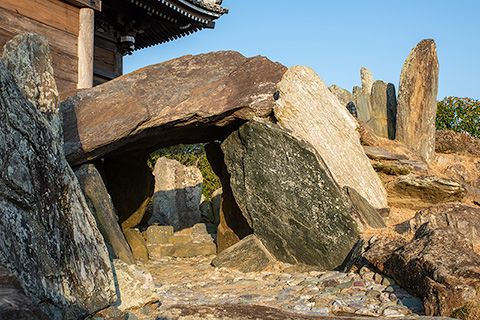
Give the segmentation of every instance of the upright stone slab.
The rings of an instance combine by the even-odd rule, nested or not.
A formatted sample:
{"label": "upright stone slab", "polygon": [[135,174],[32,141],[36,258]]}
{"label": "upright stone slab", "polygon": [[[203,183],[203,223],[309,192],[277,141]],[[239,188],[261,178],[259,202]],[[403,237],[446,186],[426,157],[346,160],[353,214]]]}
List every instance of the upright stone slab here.
{"label": "upright stone slab", "polygon": [[191,227],[195,224],[201,221],[200,205],[202,192],[203,180],[202,174],[198,168],[194,166],[186,167],[177,161],[162,157],[156,161],[155,167],[153,173],[155,177],[155,188],[152,200],[153,208],[153,215],[149,220],[149,224],[157,223],[163,225],[173,226],[175,231]]}
{"label": "upright stone slab", "polygon": [[13,79],[0,58],[0,133],[0,206],[2,213],[0,218],[0,263],[18,278],[27,295],[52,319],[78,319],[105,307],[115,301],[115,291],[108,253],[102,236],[97,228],[95,220],[89,210],[81,189],[73,172],[66,161],[62,143],[57,140],[58,134],[40,112],[19,90]]}
{"label": "upright stone slab", "polygon": [[99,172],[93,164],[85,164],[75,169],[75,173],[86,198],[88,204],[91,211],[94,215],[99,229],[110,248],[112,258],[117,258],[129,264],[134,264],[135,260],[128,244],[117,220],[114,206],[101,177]]}
{"label": "upright stone slab", "polygon": [[309,67],[294,66],[287,71],[278,86],[280,96],[274,107],[275,116],[278,120],[278,124],[293,131],[297,135],[312,144],[325,162],[336,182],[342,186],[349,186],[356,190],[376,208],[383,208],[387,206],[386,193],[382,183],[373,169],[360,144],[359,135],[356,130],[357,123],[347,110],[339,105],[338,101],[328,89],[320,78]]}
{"label": "upright stone slab", "polygon": [[377,135],[384,138],[388,138],[388,126],[387,103],[387,89],[388,85],[384,81],[378,80],[373,83],[371,95],[372,109],[372,117],[367,123],[374,131]]}
{"label": "upright stone slab", "polygon": [[431,39],[423,40],[412,49],[405,62],[401,72],[398,96],[398,104],[396,130],[396,139],[419,152],[428,163],[434,159],[435,142],[435,121],[437,109],[437,103],[438,79],[439,67],[435,42]]}
{"label": "upright stone slab", "polygon": [[281,127],[261,120],[252,120],[229,136],[221,145],[229,174],[231,190],[238,206],[256,236],[277,260],[294,264],[300,263],[319,266],[330,270],[340,266],[358,239],[361,232],[361,227],[352,215],[352,208],[335,182],[320,156],[310,144],[297,138]]}

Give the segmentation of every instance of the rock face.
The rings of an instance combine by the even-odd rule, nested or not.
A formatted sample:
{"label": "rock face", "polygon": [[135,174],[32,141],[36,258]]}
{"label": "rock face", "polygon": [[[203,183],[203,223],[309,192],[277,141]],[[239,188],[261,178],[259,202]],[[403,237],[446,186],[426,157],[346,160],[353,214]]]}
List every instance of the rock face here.
{"label": "rock face", "polygon": [[255,235],[249,235],[236,244],[223,251],[212,261],[212,265],[218,268],[222,268],[223,267],[238,270],[245,273],[252,272],[258,272],[263,271],[274,266],[276,262],[272,255],[268,251],[262,243],[257,239]]}
{"label": "rock face", "polygon": [[61,142],[55,139],[58,135],[47,120],[19,90],[13,79],[7,71],[4,63],[0,60],[0,156],[1,162],[0,189],[0,206],[2,210],[0,221],[0,261],[19,279],[27,295],[52,319],[75,319],[105,307],[115,300],[115,293],[109,257],[104,241],[89,210],[80,187],[65,158]]}
{"label": "rock face", "polygon": [[79,182],[87,201],[89,209],[94,215],[99,229],[102,234],[107,245],[111,247],[110,253],[112,258],[121,260],[129,264],[135,263],[135,259],[118,223],[114,206],[101,177],[98,171],[93,164],[84,164],[75,170],[75,174]]}
{"label": "rock face", "polygon": [[25,295],[20,283],[16,277],[7,271],[6,267],[0,266],[0,319],[32,320],[48,320],[49,318],[27,297]]}
{"label": "rock face", "polygon": [[412,294],[423,299],[426,315],[440,315],[449,316],[454,309],[462,306],[473,299],[475,295],[475,288],[480,285],[480,256],[472,250],[470,242],[450,228],[443,228],[431,229],[426,225],[418,230],[412,241],[406,244],[398,241],[386,241],[382,238],[373,243],[362,256],[383,273],[392,278],[402,287]]}
{"label": "rock face", "polygon": [[149,220],[149,224],[157,223],[162,225],[173,226],[175,231],[191,227],[195,224],[200,222],[201,218],[200,205],[202,193],[203,179],[201,172],[196,166],[184,166],[180,162],[162,157],[156,161],[153,173],[155,177],[155,185],[154,194],[152,199],[153,211],[153,215]]}
{"label": "rock face", "polygon": [[341,265],[357,240],[362,228],[352,216],[352,210],[341,191],[332,178],[325,164],[312,146],[288,133],[278,126],[259,120],[252,120],[229,136],[221,145],[226,166],[230,175],[230,183],[233,195],[241,211],[254,233],[277,260],[294,264],[301,263],[320,266],[326,269],[333,269]]}
{"label": "rock face", "polygon": [[122,229],[125,236],[126,240],[130,247],[134,258],[142,262],[148,261],[149,257],[145,239],[142,235],[137,229],[133,228]]}
{"label": "rock face", "polygon": [[339,103],[335,96],[330,92],[323,82],[310,68],[295,66],[287,71],[278,86],[280,97],[275,103],[274,111],[278,124],[293,131],[297,135],[312,144],[325,162],[336,182],[342,186],[348,186],[354,188],[376,208],[382,208],[387,207],[386,192],[380,180],[370,164],[360,144],[359,136],[356,130],[356,121]]}
{"label": "rock face", "polygon": [[116,259],[113,262],[117,283],[116,283],[119,293],[119,299],[114,305],[123,311],[131,308],[140,307],[153,302],[158,301],[158,297],[155,294],[155,288],[151,274],[147,269],[136,265],[129,265],[120,260]]}
{"label": "rock face", "polygon": [[406,145],[420,152],[420,153],[428,163],[433,160],[435,145],[435,122],[437,107],[438,75],[439,69],[435,43],[432,39],[422,40],[422,41],[413,48],[406,60],[401,72],[398,96],[398,103],[396,133],[396,139],[402,142]]}
{"label": "rock face", "polygon": [[75,164],[110,154],[121,148],[122,152],[142,150],[150,152],[165,146],[181,143],[194,143],[220,140],[232,131],[232,127],[255,116],[265,116],[271,113],[274,97],[275,87],[285,72],[286,68],[263,57],[246,58],[237,52],[226,51],[194,56],[186,56],[139,70],[89,90],[83,91],[63,102],[61,106],[65,131],[65,151],[69,162]]}
{"label": "rock face", "polygon": [[410,221],[410,225],[413,230],[417,229],[425,223],[428,223],[428,227],[433,229],[438,228],[449,227],[461,234],[477,247],[480,248],[480,208],[476,206],[472,206],[464,203],[441,203],[420,211],[416,213],[415,217]]}

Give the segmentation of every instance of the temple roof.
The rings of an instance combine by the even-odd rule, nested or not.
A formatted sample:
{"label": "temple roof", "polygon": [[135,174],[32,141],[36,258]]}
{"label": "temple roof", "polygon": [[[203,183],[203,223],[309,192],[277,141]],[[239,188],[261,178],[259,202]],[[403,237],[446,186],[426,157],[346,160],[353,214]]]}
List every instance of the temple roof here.
{"label": "temple roof", "polygon": [[213,21],[229,11],[212,0],[103,0],[101,15],[104,20],[108,20],[114,27],[123,39],[134,39],[134,46],[129,52],[166,42],[188,35],[205,28],[214,28],[215,24]]}

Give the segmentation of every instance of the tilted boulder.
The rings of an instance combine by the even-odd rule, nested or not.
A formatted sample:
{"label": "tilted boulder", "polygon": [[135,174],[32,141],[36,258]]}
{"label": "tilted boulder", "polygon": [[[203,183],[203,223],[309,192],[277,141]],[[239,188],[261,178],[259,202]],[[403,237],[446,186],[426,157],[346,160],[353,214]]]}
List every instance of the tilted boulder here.
{"label": "tilted boulder", "polygon": [[178,161],[162,157],[156,161],[153,173],[155,177],[155,185],[154,194],[152,200],[153,214],[148,223],[151,224],[157,223],[161,225],[172,226],[175,231],[191,227],[201,221],[200,203],[202,194],[203,180],[202,174],[198,168],[194,166],[184,166]]}
{"label": "tilted boulder", "polygon": [[279,98],[275,103],[274,112],[279,125],[292,131],[298,136],[312,144],[320,155],[337,183],[341,186],[349,186],[356,190],[376,208],[383,208],[387,206],[386,193],[382,183],[372,167],[360,143],[360,137],[356,130],[357,122],[339,102],[337,98],[330,92],[318,75],[309,67],[294,66],[287,71],[278,86]]}
{"label": "tilted boulder", "polygon": [[435,42],[431,39],[423,40],[414,47],[408,56],[405,62],[401,72],[398,94],[397,119],[396,126],[396,139],[402,142],[406,145],[418,151],[428,163],[434,159],[435,143],[435,123],[437,108],[437,98],[439,66]]}
{"label": "tilted boulder", "polygon": [[100,174],[93,164],[85,164],[75,169],[75,174],[85,195],[89,208],[95,217],[99,229],[103,236],[106,243],[111,249],[111,257],[120,259],[126,263],[131,264],[135,263],[135,259],[128,244],[117,220],[114,206],[101,177]]}
{"label": "tilted boulder", "polygon": [[390,240],[386,238],[380,238],[373,242],[363,255],[366,260],[386,275],[394,279],[399,285],[410,293],[423,300],[426,314],[437,316],[450,316],[453,310],[463,306],[475,297],[476,289],[480,284],[480,257],[472,248],[472,244],[460,234],[453,229],[448,227],[432,229],[425,223],[417,232],[414,238],[409,242],[400,239]]}
{"label": "tilted boulder", "polygon": [[[279,126],[258,119],[252,120],[230,135],[221,145],[224,155],[224,160],[228,171],[231,190],[241,212],[256,236],[277,260],[294,264],[300,263],[319,266],[328,269],[333,269],[341,265],[361,234],[362,227],[354,215],[352,207],[332,177],[322,158],[310,144],[296,137]],[[224,183],[224,194],[227,187]],[[219,245],[222,238],[218,237]]]}
{"label": "tilted boulder", "polygon": [[95,220],[89,210],[81,189],[73,172],[66,161],[61,142],[55,138],[59,136],[44,116],[19,90],[12,77],[7,71],[4,62],[0,60],[0,164],[0,205],[2,212],[0,219],[0,262],[18,278],[27,295],[52,319],[77,319],[107,306],[115,300],[115,291],[108,253],[102,236],[97,228]]}

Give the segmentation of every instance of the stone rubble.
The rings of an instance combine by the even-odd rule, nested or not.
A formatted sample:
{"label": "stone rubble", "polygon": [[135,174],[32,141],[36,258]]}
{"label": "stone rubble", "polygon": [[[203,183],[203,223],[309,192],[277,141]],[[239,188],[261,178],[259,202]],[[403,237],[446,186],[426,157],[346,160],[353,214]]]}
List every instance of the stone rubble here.
{"label": "stone rubble", "polygon": [[216,268],[211,265],[212,256],[199,256],[191,258],[182,258],[164,257],[152,259],[145,265],[151,273],[155,284],[160,305],[157,311],[162,314],[175,305],[216,305],[221,304],[260,305],[308,315],[330,316],[335,315],[396,317],[422,315],[424,311],[422,302],[410,295],[391,279],[364,267],[356,272],[343,273],[336,271],[322,271],[292,272],[291,265],[282,264],[271,271],[243,273],[239,271],[225,268]]}

